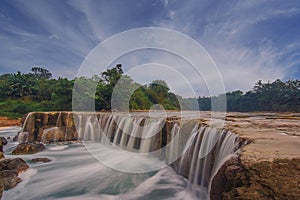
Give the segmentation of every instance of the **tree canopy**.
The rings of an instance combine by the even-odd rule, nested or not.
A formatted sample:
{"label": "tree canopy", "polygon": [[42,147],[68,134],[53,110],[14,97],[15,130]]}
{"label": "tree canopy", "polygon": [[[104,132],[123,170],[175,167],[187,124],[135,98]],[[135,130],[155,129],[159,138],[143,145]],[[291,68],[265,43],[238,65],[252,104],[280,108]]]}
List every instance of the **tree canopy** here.
{"label": "tree canopy", "polygon": [[[120,109],[127,106],[131,110],[149,110],[154,104],[159,104],[167,110],[211,110],[211,102],[218,103],[226,94],[227,106],[227,111],[245,112],[260,111],[289,112],[300,112],[300,80],[289,80],[284,82],[279,79],[273,82],[263,83],[260,79],[250,91],[244,93],[238,90],[217,96],[210,97],[184,98],[171,92],[165,81],[161,80],[155,80],[148,84],[142,85],[136,82],[129,77],[123,74],[122,65],[118,64],[114,68],[108,69],[100,74],[92,77],[81,77],[71,80],[64,78],[53,79],[51,71],[38,67],[33,67],[29,73],[24,73],[18,72],[11,74],[4,74],[0,76],[0,116],[19,117],[28,112],[33,111],[71,111],[72,109],[72,98],[80,98],[80,103],[77,107],[73,109],[85,111],[85,106],[94,101],[96,111],[105,110],[111,110],[112,98],[113,92],[115,92],[116,100],[120,105]],[[121,101],[124,96],[128,98],[128,106]],[[120,91],[113,91],[117,83]],[[96,88],[90,87],[96,84]]]}
{"label": "tree canopy", "polygon": [[[80,98],[80,104],[73,109],[78,110],[85,111],[85,106],[94,100],[96,111],[111,109],[111,99],[114,88],[118,81],[123,81],[120,85],[136,88],[129,100],[129,109],[136,110],[150,109],[153,104],[160,104],[167,109],[179,109],[180,107],[175,95],[169,89],[167,85],[164,81],[156,80],[148,85],[141,85],[133,81],[129,76],[123,75],[122,65],[118,64],[114,68],[108,69],[100,74],[92,77],[81,77],[71,80],[64,78],[60,78],[56,79],[52,78],[52,73],[48,70],[43,68],[35,67],[28,73],[23,73],[19,72],[11,74],[7,74],[0,76],[0,115],[15,117],[19,117],[28,112],[33,111],[72,111],[72,98]],[[98,87],[93,88],[93,84]],[[72,90],[75,86],[76,90]]]}

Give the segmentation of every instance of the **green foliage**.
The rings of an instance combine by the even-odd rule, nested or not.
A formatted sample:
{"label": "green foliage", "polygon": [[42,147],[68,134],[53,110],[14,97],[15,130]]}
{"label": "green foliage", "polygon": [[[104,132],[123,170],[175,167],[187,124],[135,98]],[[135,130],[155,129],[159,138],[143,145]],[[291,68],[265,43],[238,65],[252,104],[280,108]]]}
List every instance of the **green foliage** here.
{"label": "green foliage", "polygon": [[12,117],[19,117],[28,112],[35,111],[68,111],[72,110],[72,98],[75,98],[77,103],[75,110],[82,111],[86,111],[86,105],[90,105],[91,103],[95,103],[95,110],[111,110],[111,100],[114,89],[117,83],[119,88],[114,94],[116,103],[120,104],[120,110],[127,106],[122,101],[126,95],[129,101],[129,108],[133,110],[141,110],[148,109],[155,104],[160,104],[166,109],[179,109],[179,104],[175,95],[169,91],[167,84],[163,81],[157,80],[147,85],[143,86],[133,81],[129,76],[123,75],[122,67],[119,63],[116,67],[109,69],[98,76],[96,75],[91,78],[86,77],[82,77],[71,80],[65,78],[51,79],[52,75],[47,69],[36,67],[32,68],[30,73],[26,74],[19,72],[12,74],[5,74],[0,76],[0,93],[1,107],[0,115]]}
{"label": "green foliage", "polygon": [[[90,78],[86,77],[82,77],[71,80],[65,78],[51,79],[52,75],[47,69],[35,67],[27,75],[20,72],[13,74],[5,74],[0,76],[0,115],[14,118],[19,117],[28,112],[35,111],[68,111],[72,110],[72,98],[76,99],[78,104],[74,110],[86,111],[86,105],[95,104],[96,111],[105,110],[111,110],[111,103],[119,105],[116,109],[122,111],[129,106],[129,110],[149,110],[154,104],[159,104],[167,110],[211,110],[212,102],[217,106],[213,109],[219,109],[219,101],[226,98],[228,111],[248,112],[255,111],[296,112],[300,112],[300,80],[290,80],[283,82],[279,79],[271,83],[265,83],[258,81],[251,91],[244,93],[240,91],[235,91],[213,97],[183,98],[171,92],[166,82],[160,80],[156,80],[147,85],[141,85],[133,81],[129,76],[123,75],[122,66],[119,64],[114,67],[100,74]],[[110,102],[113,94],[114,102]],[[125,105],[129,102],[129,105]]]}
{"label": "green foliage", "polygon": [[51,102],[44,102],[46,101],[41,102],[37,102],[18,100],[5,100],[0,103],[0,116],[6,116],[12,118],[17,118],[21,117],[25,114],[32,111],[48,111],[52,110],[51,107]]}
{"label": "green foliage", "polygon": [[48,72],[50,71],[46,69],[41,67],[34,67],[30,70],[34,73],[32,74],[35,78],[40,79],[48,79],[52,78],[52,73]]}
{"label": "green foliage", "polygon": [[[279,79],[271,83],[264,83],[259,80],[255,85],[252,90],[247,92],[244,95],[241,91],[237,91],[226,93],[227,105],[227,111],[247,112],[258,111],[263,111],[286,112],[300,112],[300,80],[290,80],[283,82]],[[200,107],[200,110],[209,110],[212,109],[208,106],[202,106],[209,100],[213,99],[218,97],[199,97],[198,99]]]}
{"label": "green foliage", "polygon": [[130,109],[135,110],[147,110],[151,108],[151,106],[156,105],[154,104],[159,104],[165,108],[163,109],[170,110],[178,110],[180,109],[180,105],[178,100],[175,94],[169,91],[169,89],[167,85],[164,81],[160,80],[156,80],[154,81],[148,85],[141,86],[137,88],[131,97],[130,102]]}

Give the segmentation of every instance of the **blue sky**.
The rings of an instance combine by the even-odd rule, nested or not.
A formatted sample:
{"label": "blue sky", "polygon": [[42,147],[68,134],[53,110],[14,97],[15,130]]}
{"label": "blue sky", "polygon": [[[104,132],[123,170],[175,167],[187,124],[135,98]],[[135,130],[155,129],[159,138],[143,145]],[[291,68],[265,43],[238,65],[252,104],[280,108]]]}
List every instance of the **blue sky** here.
{"label": "blue sky", "polygon": [[[49,0],[0,0],[0,73],[13,73],[17,71],[27,72],[34,66],[43,66],[51,71],[55,77],[61,76],[73,78],[84,59],[96,45],[113,35],[129,29],[143,27],[160,27],[172,29],[186,34],[201,44],[211,56],[221,72],[227,92],[238,89],[245,91],[251,89],[255,82],[260,79],[264,81],[280,79],[285,80],[292,78],[300,78],[300,1],[295,0],[277,1],[252,0],[246,1],[226,0],[222,1],[202,0],[189,0],[185,1],[175,0],[113,0],[109,1]],[[156,53],[150,54],[153,62],[163,63],[168,56],[155,57]],[[122,63],[126,65],[142,64],[142,57],[139,62]],[[197,79],[193,84],[197,85]],[[184,96],[184,88],[181,92]]]}

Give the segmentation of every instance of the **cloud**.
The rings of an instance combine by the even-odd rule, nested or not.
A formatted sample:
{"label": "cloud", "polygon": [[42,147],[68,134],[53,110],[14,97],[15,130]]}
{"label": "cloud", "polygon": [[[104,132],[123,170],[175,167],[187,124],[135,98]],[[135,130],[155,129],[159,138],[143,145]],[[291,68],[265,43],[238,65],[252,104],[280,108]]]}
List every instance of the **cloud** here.
{"label": "cloud", "polygon": [[162,0],[162,2],[165,8],[167,7],[169,2],[167,1],[169,0]]}
{"label": "cloud", "polygon": [[[300,40],[295,36],[296,32],[285,33],[288,37],[282,39],[280,33],[275,32],[277,24],[275,20],[285,20],[289,22],[294,18],[299,18],[299,6],[293,4],[289,1],[286,5],[278,4],[262,1],[223,1],[217,5],[209,5],[208,1],[203,1],[202,5],[197,1],[190,1],[189,4],[173,6],[172,8],[176,14],[172,19],[164,18],[154,22],[159,26],[175,29],[183,32],[197,40],[209,53],[218,66],[222,74],[227,91],[239,89],[244,91],[249,90],[257,80],[272,81],[278,78],[285,79],[291,76],[292,68],[300,63],[298,55]],[[289,56],[294,54],[294,59]],[[300,33],[298,28],[296,31]]]}
{"label": "cloud", "polygon": [[172,11],[169,12],[168,15],[170,19],[174,19],[176,14],[176,12],[172,10]]}
{"label": "cloud", "polygon": [[49,35],[48,38],[51,39],[56,39],[57,40],[62,39],[56,34],[51,34],[53,35]]}
{"label": "cloud", "polygon": [[[300,58],[299,54],[300,44],[300,29],[299,25],[300,17],[300,7],[298,2],[286,0],[284,4],[272,1],[255,0],[251,1],[229,0],[222,0],[217,3],[207,0],[170,1],[166,0],[150,1],[107,1],[79,1],[75,0],[63,1],[0,1],[0,65],[2,73],[21,71],[27,72],[34,65],[45,66],[58,76],[74,77],[80,65],[92,49],[101,42],[114,34],[133,28],[154,26],[170,28],[186,34],[201,44],[211,56],[221,71],[227,90],[241,89],[245,91],[251,88],[256,81],[260,79],[264,81],[280,78],[285,79],[292,77],[300,78],[299,70]],[[137,65],[148,61],[177,66],[172,57],[153,53],[149,53],[136,57],[132,57],[122,61],[126,65]],[[202,83],[191,76],[191,82],[200,88]],[[191,73],[186,64],[179,62],[186,73]],[[205,89],[197,89],[198,94],[205,93]],[[180,90],[184,94],[184,89]]]}

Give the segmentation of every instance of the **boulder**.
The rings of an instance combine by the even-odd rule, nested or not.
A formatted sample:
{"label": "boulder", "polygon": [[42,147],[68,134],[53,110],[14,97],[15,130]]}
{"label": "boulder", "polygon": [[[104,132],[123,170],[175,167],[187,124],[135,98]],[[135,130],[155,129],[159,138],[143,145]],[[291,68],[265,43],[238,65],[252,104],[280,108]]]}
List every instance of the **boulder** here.
{"label": "boulder", "polygon": [[5,170],[14,170],[18,172],[22,172],[29,168],[29,167],[23,159],[19,158],[16,158],[12,159],[4,159],[0,161],[0,171]]}
{"label": "boulder", "polygon": [[3,181],[1,177],[0,180],[0,199],[1,199],[3,194],[4,188]]}
{"label": "boulder", "polygon": [[0,152],[0,160],[4,159],[5,157],[4,153],[2,152]]}
{"label": "boulder", "polygon": [[30,161],[32,162],[45,162],[43,163],[47,162],[51,162],[51,159],[47,158],[35,158]]}
{"label": "boulder", "polygon": [[65,132],[61,129],[63,128],[57,127],[53,127],[51,128],[50,128],[43,130],[42,138],[42,142],[45,143],[53,142],[64,141],[65,139]]}
{"label": "boulder", "polygon": [[0,170],[0,175],[2,183],[4,190],[6,190],[10,189],[14,187],[20,182],[21,182],[21,180],[18,176],[18,172],[15,170],[2,170],[1,172]]}
{"label": "boulder", "polygon": [[0,200],[2,197],[3,191],[6,190],[10,189],[16,186],[21,180],[18,176],[18,173],[24,171],[29,168],[29,167],[23,159],[19,158],[14,158],[16,159],[4,159],[0,161]]}
{"label": "boulder", "polygon": [[41,143],[22,143],[18,145],[17,146],[15,150],[13,150],[12,154],[15,155],[28,154],[32,154],[37,153],[46,149],[44,145]]}
{"label": "boulder", "polygon": [[16,170],[18,172],[22,172],[29,168],[29,167],[23,159],[19,158],[15,158],[11,160],[7,163],[7,169],[10,170]]}
{"label": "boulder", "polygon": [[6,138],[4,137],[0,137],[0,152],[3,152],[3,146],[7,144],[8,142]]}
{"label": "boulder", "polygon": [[0,161],[0,171],[5,170],[7,170],[7,165],[10,160],[11,162],[11,159],[4,159]]}

